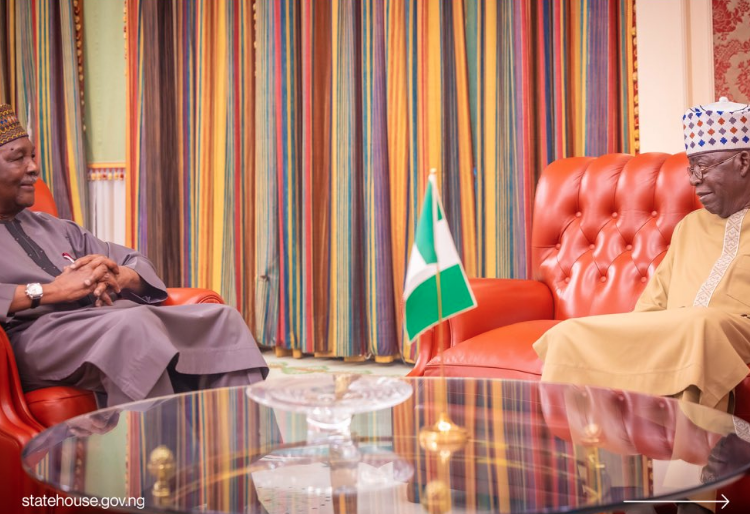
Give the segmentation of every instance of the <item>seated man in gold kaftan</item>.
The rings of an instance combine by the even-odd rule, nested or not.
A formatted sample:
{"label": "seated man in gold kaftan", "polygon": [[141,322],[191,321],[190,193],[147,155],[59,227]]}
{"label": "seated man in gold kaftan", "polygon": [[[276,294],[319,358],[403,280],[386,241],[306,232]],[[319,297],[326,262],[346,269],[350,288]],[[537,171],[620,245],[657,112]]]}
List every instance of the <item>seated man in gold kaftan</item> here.
{"label": "seated man in gold kaftan", "polygon": [[673,396],[723,410],[730,409],[732,389],[748,375],[750,357],[750,216],[746,216],[750,203],[750,106],[728,102],[722,98],[718,103],[689,109],[683,117],[686,151],[689,162],[686,178],[694,186],[704,208],[691,213],[676,226],[667,254],[656,270],[631,313],[597,316],[568,320],[552,328],[534,344],[534,349],[544,362],[542,380],[625,389],[654,395]]}

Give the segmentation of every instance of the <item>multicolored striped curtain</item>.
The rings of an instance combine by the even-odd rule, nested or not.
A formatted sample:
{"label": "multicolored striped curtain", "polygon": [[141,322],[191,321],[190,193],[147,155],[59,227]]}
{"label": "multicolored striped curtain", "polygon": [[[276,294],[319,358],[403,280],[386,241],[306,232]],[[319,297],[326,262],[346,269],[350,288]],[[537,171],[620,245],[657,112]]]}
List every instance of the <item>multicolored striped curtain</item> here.
{"label": "multicolored striped curtain", "polygon": [[303,352],[340,355],[413,356],[414,347],[398,344],[401,339],[401,291],[419,205],[430,168],[438,169],[448,219],[469,276],[526,277],[529,272],[530,217],[535,180],[543,167],[554,159],[574,155],[593,155],[634,149],[632,66],[633,2],[504,0],[478,2],[399,0],[326,0],[259,2],[258,105],[264,114],[258,125],[258,174],[265,177],[267,203],[257,208],[279,214],[259,229],[257,243],[267,257],[261,274],[279,282],[268,286],[279,295],[256,303],[272,328],[279,325],[274,344]]}
{"label": "multicolored striped curtain", "polygon": [[255,287],[254,258],[254,159],[255,153],[253,64],[254,60],[252,3],[205,0],[190,1],[126,0],[126,37],[128,80],[127,206],[126,242],[148,254],[169,286],[190,285],[214,289],[251,319]]}
{"label": "multicolored striped curtain", "polygon": [[[281,0],[232,2],[128,0],[130,112],[130,231],[132,242],[159,259],[166,230],[181,253],[167,258],[162,265],[178,272],[174,282],[215,288],[243,311],[259,342],[285,351],[357,358],[371,354],[380,360],[414,356],[417,348],[402,341],[401,292],[418,209],[430,168],[437,169],[447,216],[469,276],[528,277],[531,216],[535,179],[546,164],[560,157],[636,151],[633,75],[634,0],[482,0]],[[164,119],[165,109],[174,109],[180,130],[167,138],[150,135]],[[153,192],[164,188],[165,173],[179,196],[179,209]],[[244,17],[255,11],[255,25]],[[161,82],[146,82],[152,72]]]}
{"label": "multicolored striped curtain", "polygon": [[79,0],[64,0],[52,2],[44,0],[0,0],[0,101],[10,103],[16,110],[20,120],[30,133],[35,143],[43,180],[51,187],[60,216],[86,225],[88,220],[88,195],[86,183],[86,155],[84,149],[82,95],[83,68],[82,53],[82,8]]}

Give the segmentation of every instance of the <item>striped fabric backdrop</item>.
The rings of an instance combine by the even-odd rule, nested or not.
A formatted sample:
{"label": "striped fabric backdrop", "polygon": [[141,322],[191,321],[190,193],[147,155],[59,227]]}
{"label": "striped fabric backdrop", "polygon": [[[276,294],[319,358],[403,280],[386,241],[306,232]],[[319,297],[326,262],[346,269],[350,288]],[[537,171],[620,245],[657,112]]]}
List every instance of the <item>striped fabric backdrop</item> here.
{"label": "striped fabric backdrop", "polygon": [[260,343],[285,351],[343,357],[412,358],[418,349],[402,340],[401,299],[405,269],[428,170],[437,168],[447,216],[469,276],[528,277],[530,220],[535,179],[547,163],[565,156],[637,151],[634,70],[634,0],[544,2],[540,0],[431,1],[415,0],[306,0],[158,2],[154,0],[127,0],[130,116],[128,171],[129,242],[150,253],[172,284],[212,287],[241,309]]}
{"label": "striped fabric backdrop", "polygon": [[44,0],[0,0],[0,101],[13,105],[23,125],[28,129],[36,146],[42,177],[52,190],[60,216],[87,226],[89,211],[86,178],[86,156],[84,148],[82,94],[83,69],[82,48],[82,0],[64,0],[52,2]]}
{"label": "striped fabric backdrop", "polygon": [[248,319],[252,319],[255,283],[254,246],[255,202],[254,163],[255,151],[253,15],[251,2],[126,0],[126,47],[128,78],[128,113],[126,173],[128,215],[126,225],[127,243],[147,253],[169,286],[184,285],[207,287],[221,292],[226,300],[239,307]]}

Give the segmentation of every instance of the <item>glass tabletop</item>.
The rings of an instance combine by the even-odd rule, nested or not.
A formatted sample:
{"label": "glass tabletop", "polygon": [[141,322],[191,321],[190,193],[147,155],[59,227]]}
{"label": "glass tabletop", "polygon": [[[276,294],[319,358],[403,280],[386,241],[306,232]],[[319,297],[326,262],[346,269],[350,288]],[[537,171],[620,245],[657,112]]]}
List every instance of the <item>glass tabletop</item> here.
{"label": "glass tabletop", "polygon": [[[80,416],[40,433],[24,448],[23,459],[27,474],[69,495],[66,499],[126,511],[246,513],[345,513],[500,512],[504,513],[595,512],[610,510],[631,501],[682,499],[732,481],[750,469],[750,428],[746,422],[722,412],[670,399],[597,388],[521,381],[423,378],[403,380],[414,392],[404,403],[378,411],[355,414],[350,424],[351,439],[309,442],[306,416],[258,404],[241,388],[211,390],[133,403]],[[446,414],[469,435],[464,443],[447,451],[427,447],[419,431],[438,422]]]}

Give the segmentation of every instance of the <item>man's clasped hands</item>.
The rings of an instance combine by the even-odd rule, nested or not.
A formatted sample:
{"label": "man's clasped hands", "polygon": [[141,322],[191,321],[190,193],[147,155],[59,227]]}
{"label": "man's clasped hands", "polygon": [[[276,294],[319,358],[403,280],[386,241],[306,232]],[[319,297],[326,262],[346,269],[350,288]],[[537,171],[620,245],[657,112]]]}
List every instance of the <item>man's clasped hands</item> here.
{"label": "man's clasped hands", "polygon": [[63,272],[54,279],[49,285],[45,295],[54,296],[58,302],[73,302],[92,294],[95,298],[94,305],[98,307],[112,304],[123,289],[140,290],[142,285],[142,279],[136,272],[125,266],[120,266],[106,256],[97,254],[91,254],[77,259],[68,266],[64,267]]}

